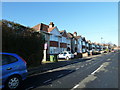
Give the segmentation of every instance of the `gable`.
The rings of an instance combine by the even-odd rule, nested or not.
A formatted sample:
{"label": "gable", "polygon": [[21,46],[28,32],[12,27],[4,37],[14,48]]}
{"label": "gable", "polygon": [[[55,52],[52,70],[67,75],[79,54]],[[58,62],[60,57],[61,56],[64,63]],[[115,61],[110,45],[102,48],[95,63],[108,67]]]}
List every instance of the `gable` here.
{"label": "gable", "polygon": [[57,36],[61,36],[61,35],[57,27],[56,27],[50,32],[48,33],[53,34]]}
{"label": "gable", "polygon": [[65,30],[62,35],[62,36],[67,37],[67,34]]}

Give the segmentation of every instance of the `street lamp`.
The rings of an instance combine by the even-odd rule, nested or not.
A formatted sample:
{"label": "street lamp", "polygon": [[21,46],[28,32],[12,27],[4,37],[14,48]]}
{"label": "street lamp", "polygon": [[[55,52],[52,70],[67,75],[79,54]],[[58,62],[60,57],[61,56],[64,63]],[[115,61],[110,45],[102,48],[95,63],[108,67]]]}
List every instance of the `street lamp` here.
{"label": "street lamp", "polygon": [[[101,43],[102,45],[102,40],[103,38],[101,36]],[[103,50],[103,45],[101,49]]]}

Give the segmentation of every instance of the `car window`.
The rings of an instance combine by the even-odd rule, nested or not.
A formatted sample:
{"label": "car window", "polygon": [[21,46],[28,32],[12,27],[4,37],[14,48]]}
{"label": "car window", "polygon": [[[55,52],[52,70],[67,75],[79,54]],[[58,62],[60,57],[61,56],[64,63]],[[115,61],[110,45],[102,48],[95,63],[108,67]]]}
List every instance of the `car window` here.
{"label": "car window", "polygon": [[69,54],[72,54],[70,51]]}
{"label": "car window", "polygon": [[65,51],[64,54],[67,54]]}
{"label": "car window", "polygon": [[4,55],[3,53],[2,58],[2,65],[4,65],[12,63],[17,61],[19,60],[15,57],[8,55]]}

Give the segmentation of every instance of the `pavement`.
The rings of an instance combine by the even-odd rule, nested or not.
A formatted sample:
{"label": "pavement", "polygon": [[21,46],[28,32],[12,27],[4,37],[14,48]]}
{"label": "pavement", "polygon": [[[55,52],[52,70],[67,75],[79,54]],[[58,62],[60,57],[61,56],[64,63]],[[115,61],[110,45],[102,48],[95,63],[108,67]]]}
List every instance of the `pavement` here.
{"label": "pavement", "polygon": [[[99,54],[100,55],[94,55],[82,58],[73,59],[69,60],[58,60],[58,62],[54,62],[44,63],[39,66],[31,68],[28,68],[28,75],[31,76],[33,74],[46,72],[46,71],[58,68],[66,66],[72,64],[85,61],[91,59],[95,57],[98,57],[102,55],[104,54]],[[103,55],[107,54],[108,53],[103,53],[105,54]]]}

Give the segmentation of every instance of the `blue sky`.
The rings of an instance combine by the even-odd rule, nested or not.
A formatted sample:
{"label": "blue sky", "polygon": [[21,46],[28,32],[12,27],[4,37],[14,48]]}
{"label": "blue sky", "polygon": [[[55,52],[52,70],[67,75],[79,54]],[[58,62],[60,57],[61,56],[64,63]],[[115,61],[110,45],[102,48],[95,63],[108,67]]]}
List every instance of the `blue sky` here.
{"label": "blue sky", "polygon": [[55,25],[56,26],[57,26],[59,30],[65,30],[72,33],[75,31],[80,35],[84,36],[87,40],[91,40],[93,42],[97,42],[101,43],[101,37],[103,37],[103,42],[111,42],[117,44],[118,42],[118,3],[116,2],[70,2],[43,2],[15,2],[17,3],[11,2],[3,2],[2,5],[2,18],[8,20],[16,22],[21,24],[27,26],[31,27],[42,22],[42,23],[49,24],[49,22],[53,21]]}

